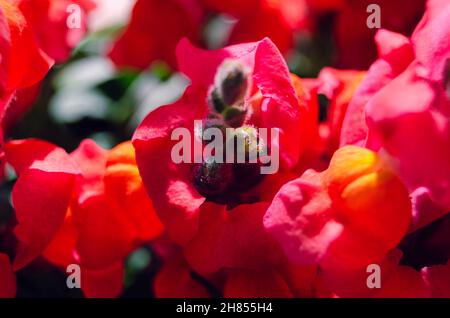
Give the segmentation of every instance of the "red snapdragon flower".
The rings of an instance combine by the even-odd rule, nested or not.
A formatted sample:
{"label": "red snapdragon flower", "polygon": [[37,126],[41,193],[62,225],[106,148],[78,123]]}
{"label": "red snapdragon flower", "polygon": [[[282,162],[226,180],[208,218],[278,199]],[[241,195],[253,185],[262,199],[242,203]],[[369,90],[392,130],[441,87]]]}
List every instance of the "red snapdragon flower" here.
{"label": "red snapdragon flower", "polygon": [[265,228],[279,240],[289,258],[298,264],[319,264],[323,270],[330,268],[358,269],[366,264],[375,263],[383,259],[391,249],[395,248],[407,231],[411,220],[411,205],[406,188],[377,154],[362,148],[350,146],[342,148],[335,152],[328,169],[321,173],[307,171],[302,177],[288,183],[281,188],[266,213],[264,221]]}
{"label": "red snapdragon flower", "polygon": [[330,12],[335,14],[335,21],[333,26],[334,36],[336,43],[338,55],[337,66],[341,68],[354,69],[366,69],[376,58],[376,48],[373,43],[373,37],[377,30],[365,26],[368,18],[371,13],[367,11],[368,6],[372,4],[378,4],[381,10],[381,27],[387,29],[407,35],[410,35],[424,11],[426,0],[409,0],[399,1],[382,0],[375,2],[368,0],[335,0],[331,1],[317,0],[306,0],[312,12],[320,16],[323,13]]}
{"label": "red snapdragon flower", "polygon": [[[327,170],[320,173],[308,171],[301,177],[284,185],[274,199],[264,218],[265,227],[279,240],[290,260],[298,264],[319,264],[319,280],[325,285],[327,290],[338,297],[448,297],[450,290],[447,283],[450,267],[447,265],[427,266],[418,271],[411,267],[399,264],[402,254],[395,248],[408,232],[412,218],[411,204],[407,190],[382,157],[369,150],[353,146],[346,146],[336,151]],[[381,288],[368,288],[367,282],[369,277],[368,266],[375,264],[380,268]]]}
{"label": "red snapdragon flower", "polygon": [[414,222],[416,227],[422,226],[443,215],[450,209],[450,168],[448,164],[450,157],[449,106],[448,81],[450,53],[448,20],[450,16],[450,5],[444,1],[429,1],[427,12],[410,39],[398,34],[383,30],[378,32],[376,38],[380,57],[371,67],[366,78],[350,103],[348,112],[344,122],[341,144],[355,144],[364,145],[375,150],[384,149],[390,156],[399,174],[413,195],[415,204]]}
{"label": "red snapdragon flower", "polygon": [[14,105],[20,105],[22,100],[21,95],[24,94],[28,95],[26,91],[40,81],[46,74],[53,63],[52,59],[42,50],[35,38],[34,29],[21,10],[16,2],[12,1],[2,0],[0,3],[0,23],[2,26],[0,34],[0,53],[2,61],[0,71],[0,117],[2,128],[8,113],[13,112],[12,108],[18,108]]}
{"label": "red snapdragon flower", "polygon": [[154,293],[156,298],[209,298],[211,296],[206,286],[202,285],[201,282],[195,279],[189,266],[180,252],[179,254],[173,255],[165,260],[161,268],[156,275],[154,282]]}
{"label": "red snapdragon flower", "polygon": [[[274,194],[282,184],[294,177],[294,169],[309,159],[310,151],[317,135],[317,105],[309,105],[308,96],[301,86],[301,80],[290,75],[282,56],[270,40],[265,39],[260,42],[238,45],[215,51],[206,51],[195,48],[186,39],[180,43],[177,50],[179,69],[191,79],[192,83],[180,100],[171,105],[161,107],[150,113],[137,130],[133,138],[138,166],[148,192],[153,201],[157,212],[172,239],[183,247],[187,260],[194,270],[202,274],[210,274],[225,268],[236,268],[240,269],[276,266],[284,263],[284,257],[277,243],[265,231],[262,225],[262,218],[270,203]],[[276,128],[280,129],[280,169],[278,173],[260,178],[259,168],[251,165],[217,165],[219,173],[214,176],[202,176],[210,170],[197,169],[206,164],[173,163],[171,156],[171,151],[176,142],[170,139],[174,128],[185,127],[195,136],[194,119],[209,125],[208,116],[216,112],[210,101],[217,84],[216,73],[223,71],[223,63],[229,61],[244,68],[248,80],[241,106],[245,107],[244,116],[231,117],[239,122],[236,126],[244,127],[248,125],[255,127]],[[208,192],[211,184],[202,187],[202,180],[209,180],[221,190],[214,193]],[[229,125],[223,122],[219,125]]]}
{"label": "red snapdragon flower", "polygon": [[2,65],[0,75],[0,95],[4,101],[17,89],[29,87],[41,80],[52,65],[52,60],[43,52],[34,36],[34,30],[16,3],[13,1],[1,0],[0,5],[1,12],[0,16],[2,28],[1,29],[1,41],[0,50],[2,58]]}
{"label": "red snapdragon flower", "polygon": [[381,288],[377,288],[371,289],[367,287],[367,279],[369,275],[365,267],[358,270],[351,270],[344,268],[329,268],[325,271],[321,271],[320,276],[326,284],[334,293],[340,297],[363,297],[386,298],[448,298],[450,294],[450,288],[448,284],[450,272],[450,265],[438,265],[425,267],[418,271],[413,268],[399,264],[402,254],[399,250],[393,250],[379,263],[379,267],[381,276]]}
{"label": "red snapdragon flower", "polygon": [[[206,26],[207,12],[224,13],[239,19],[225,43],[234,44],[256,41],[269,36],[283,53],[294,47],[294,33],[307,25],[307,8],[304,0],[286,0],[278,1],[258,0],[241,2],[231,1],[220,2],[213,0],[172,0],[168,1],[154,0],[138,0],[134,8],[130,24],[124,33],[115,44],[110,54],[111,59],[120,67],[134,67],[140,69],[146,69],[154,61],[161,60],[169,64],[172,68],[176,68],[175,47],[181,38],[186,37],[196,44],[202,44],[202,29]],[[165,32],[159,32],[160,26],[166,26]]]}
{"label": "red snapdragon flower", "polygon": [[[26,19],[31,26],[40,48],[53,59],[58,63],[64,62],[70,55],[72,50],[82,39],[87,31],[87,15],[89,11],[95,8],[95,2],[91,0],[60,0],[56,1],[46,0],[19,0],[18,4]],[[71,14],[80,14],[79,19],[80,25],[72,28],[67,25]],[[80,11],[76,12],[69,11],[71,5],[77,5]]]}
{"label": "red snapdragon flower", "polygon": [[[42,1],[28,0],[13,1],[3,0],[0,3],[1,36],[0,54],[2,58],[2,65],[0,73],[0,115],[2,128],[6,129],[8,125],[18,119],[34,101],[40,89],[39,83],[46,74],[55,61],[61,62],[67,59],[71,51],[78,43],[86,31],[86,12],[94,7],[94,3],[89,0],[65,1],[54,1],[46,0]],[[80,28],[69,28],[66,22],[69,18],[68,5],[80,5]]]}
{"label": "red snapdragon flower", "polygon": [[[0,52],[2,59],[2,65],[0,73],[0,96],[3,101],[14,91],[32,86],[41,80],[53,64],[54,60],[61,62],[67,59],[71,51],[78,43],[86,31],[86,13],[95,7],[94,3],[90,0],[78,0],[74,1],[62,0],[55,1],[45,0],[41,1],[31,0],[0,0],[1,39]],[[66,10],[73,4],[77,5],[81,8],[80,28],[69,28],[67,22],[70,13]]]}
{"label": "red snapdragon flower", "polygon": [[319,126],[319,132],[322,145],[321,146],[322,157],[325,159],[327,165],[334,152],[339,148],[341,132],[344,119],[347,113],[348,106],[358,88],[366,75],[366,71],[342,70],[326,67],[319,74],[317,79],[305,79],[306,89],[312,91],[316,91],[319,96],[322,95],[326,97],[325,104],[321,105],[321,122]]}
{"label": "red snapdragon flower", "polygon": [[146,69],[154,61],[161,60],[167,63],[172,67],[176,67],[175,49],[178,42],[184,37],[188,37],[191,41],[198,42],[200,41],[201,30],[200,26],[204,17],[204,10],[197,0],[138,0],[135,5],[130,22],[126,30],[113,47],[110,56],[114,63],[120,67],[132,67],[140,69]]}
{"label": "red snapdragon flower", "polygon": [[38,88],[37,84],[46,74],[53,64],[53,60],[43,51],[36,40],[33,28],[18,5],[16,1],[1,0],[0,5],[0,56],[2,62],[0,68],[0,171],[0,180],[3,173],[3,165],[5,161],[5,156],[2,148],[4,135],[4,131],[10,123],[26,111],[30,104],[30,100],[34,99]]}
{"label": "red snapdragon flower", "polygon": [[296,31],[309,27],[308,14],[308,9],[305,0],[269,0],[233,1],[203,0],[206,5],[214,11],[231,15],[237,19],[237,23],[233,28],[227,42],[229,44],[235,44],[255,41],[268,36],[276,45],[281,52],[285,53],[294,47],[294,40]]}
{"label": "red snapdragon flower", "polygon": [[[55,62],[63,62],[68,58],[72,49],[79,43],[86,32],[86,18],[87,12],[96,6],[91,0],[78,0],[74,1],[62,0],[55,1],[45,0],[1,0],[0,5],[0,24],[2,25],[0,35],[0,54],[2,61],[0,73],[0,169],[3,173],[4,154],[1,148],[4,132],[9,126],[20,118],[33,103],[39,93],[41,81]],[[79,16],[80,27],[70,28],[68,24],[70,16],[69,7],[75,5],[80,9]]]}
{"label": "red snapdragon flower", "polygon": [[256,268],[252,269],[238,268],[226,269],[212,274],[200,275],[194,271],[184,257],[181,248],[167,240],[163,242],[157,242],[152,245],[153,249],[163,262],[162,267],[156,275],[154,282],[154,292],[157,298],[201,298],[221,295],[226,298],[279,298],[302,297],[313,297],[318,296],[318,290],[319,278],[316,266],[296,266],[287,262],[278,267]]}
{"label": "red snapdragon flower", "polygon": [[36,140],[12,141],[5,146],[8,161],[18,173],[19,177],[13,189],[12,198],[18,222],[15,232],[19,242],[17,253],[13,263],[15,270],[22,268],[42,253],[51,262],[64,268],[71,264],[79,264],[82,271],[82,288],[86,296],[101,297],[118,295],[122,289],[123,259],[138,245],[153,239],[161,233],[162,227],[144,190],[134,159],[134,150],[129,142],[121,145],[108,152],[89,140],[84,141],[76,151],[69,155],[63,150],[45,142]]}

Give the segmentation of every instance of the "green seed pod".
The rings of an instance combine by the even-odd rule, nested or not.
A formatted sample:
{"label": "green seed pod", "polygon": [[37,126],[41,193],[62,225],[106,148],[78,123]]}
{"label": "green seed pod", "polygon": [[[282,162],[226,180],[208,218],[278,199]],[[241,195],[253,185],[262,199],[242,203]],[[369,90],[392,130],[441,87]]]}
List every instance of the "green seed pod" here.
{"label": "green seed pod", "polygon": [[224,104],[229,106],[242,103],[247,93],[249,85],[248,84],[248,77],[244,65],[238,61],[230,59],[223,62],[219,69],[215,79],[215,86],[218,90],[219,95]]}
{"label": "green seed pod", "polygon": [[217,113],[221,113],[225,110],[227,106],[224,102],[220,96],[217,88],[214,88],[210,93],[208,97],[208,104],[212,111]]}
{"label": "green seed pod", "polygon": [[242,126],[244,124],[247,112],[246,109],[239,107],[227,107],[222,114],[223,116],[224,122],[229,126],[235,128]]}

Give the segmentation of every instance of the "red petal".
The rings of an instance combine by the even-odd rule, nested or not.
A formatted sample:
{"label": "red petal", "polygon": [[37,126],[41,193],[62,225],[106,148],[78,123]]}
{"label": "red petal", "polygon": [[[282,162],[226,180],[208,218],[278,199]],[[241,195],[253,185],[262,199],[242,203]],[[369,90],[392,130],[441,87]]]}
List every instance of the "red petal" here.
{"label": "red petal", "polygon": [[8,79],[8,91],[14,91],[15,89],[28,87],[38,82],[45,76],[49,69],[53,65],[53,61],[38,47],[33,33],[24,16],[16,6],[8,1],[2,0],[0,4],[8,20],[8,24],[11,38],[11,51],[9,56]]}
{"label": "red petal", "polygon": [[15,297],[16,293],[16,279],[11,265],[8,256],[4,254],[0,253],[0,298],[11,298]]}
{"label": "red petal", "polygon": [[426,282],[431,292],[432,297],[437,298],[450,298],[450,264],[446,264],[448,265],[433,266],[422,270],[423,275]]}
{"label": "red petal", "polygon": [[82,174],[77,179],[76,190],[76,194],[75,196],[78,204],[81,204],[90,197],[104,193],[103,177],[105,173],[107,158],[107,151],[99,146],[92,140],[87,139],[81,142],[78,148],[70,154],[70,156],[80,169]]}
{"label": "red petal", "polygon": [[367,136],[367,127],[365,119],[365,110],[367,102],[383,87],[402,72],[414,60],[414,53],[409,39],[402,35],[384,30],[380,30],[377,34],[375,38],[377,42],[380,57],[370,68],[365,79],[363,81],[353,97],[350,103],[343,123],[341,137],[341,146],[350,144],[363,146]]}
{"label": "red petal", "polygon": [[293,296],[286,282],[279,273],[272,269],[260,269],[258,270],[233,270],[228,272],[224,290],[224,298],[291,298]]}
{"label": "red petal", "polygon": [[70,209],[67,213],[63,224],[58,231],[49,245],[48,245],[43,254],[47,260],[51,262],[56,265],[64,268],[71,264],[75,263],[76,258],[75,251],[76,244],[79,235],[78,230],[74,222],[72,213]]}
{"label": "red petal", "polygon": [[123,263],[119,262],[105,269],[97,270],[91,270],[81,267],[81,288],[85,296],[89,298],[111,298],[118,297],[122,291],[123,287],[123,281],[124,269],[122,264]]}
{"label": "red petal", "polygon": [[[115,45],[110,54],[111,59],[119,66],[131,66],[140,69],[146,69],[150,64],[156,60],[161,60],[167,62],[171,67],[176,68],[174,52],[177,44],[181,38],[187,37],[196,42],[198,42],[200,35],[200,26],[203,16],[202,10],[197,2],[192,0],[168,0],[164,1],[154,0],[138,0],[134,7],[130,24],[125,32]],[[165,26],[165,32],[160,32],[161,26]]]}
{"label": "red petal", "polygon": [[[46,0],[21,0],[19,6],[25,17],[32,28],[40,47],[52,58],[59,63],[63,62],[69,58],[71,51],[82,39],[86,32],[87,12],[95,7],[95,4],[89,0],[60,0],[56,1]],[[71,28],[67,27],[67,21],[70,14],[67,10],[71,4],[76,4],[81,8],[81,12],[80,20],[81,24],[79,28]]]}
{"label": "red petal", "polygon": [[413,206],[413,218],[410,233],[433,222],[445,215],[448,211],[444,208],[436,204],[431,198],[429,189],[422,187],[411,193],[412,200]]}
{"label": "red petal", "polygon": [[[273,200],[264,217],[264,224],[266,229],[277,239],[281,242],[286,254],[295,262],[301,264],[308,264],[317,261],[326,250],[330,241],[341,233],[342,227],[338,224],[333,222],[329,222],[329,215],[330,199],[325,195],[320,195],[320,175],[314,172],[307,171],[303,177],[292,181],[283,186]],[[307,226],[308,230],[304,232],[291,230],[298,226]],[[310,240],[312,241],[306,247],[299,249],[302,244]],[[297,256],[300,252],[301,256]]]}
{"label": "red petal", "polygon": [[136,151],[136,158],[141,176],[158,215],[165,226],[172,239],[179,243],[185,244],[192,238],[197,229],[198,209],[205,199],[199,194],[191,183],[191,168],[189,164],[174,164],[171,158],[171,150],[174,143],[170,138],[172,130],[178,127],[187,127],[193,132],[193,120],[204,118],[207,108],[205,104],[205,92],[189,87],[180,101],[168,106],[163,106],[150,113],[136,131],[132,141]]}
{"label": "red petal", "polygon": [[374,264],[380,266],[380,276],[381,288],[369,288],[366,281],[373,272],[367,271],[368,262],[365,266],[358,270],[346,268],[337,268],[329,267],[321,271],[322,277],[330,289],[340,297],[356,297],[403,298],[418,298],[429,297],[430,293],[427,286],[419,273],[412,268],[398,265],[401,255],[401,251],[395,250],[386,257],[386,258]]}
{"label": "red petal", "polygon": [[258,203],[246,205],[241,205],[227,212],[226,207],[206,202],[202,207],[198,233],[187,245],[185,249],[185,254],[188,261],[193,268],[200,273],[205,274],[213,273],[222,268],[260,268],[280,263],[284,258],[278,243],[273,240],[265,230],[262,223],[262,218],[268,206],[268,203]]}
{"label": "red petal", "polygon": [[103,194],[96,196],[92,196],[84,201],[83,204],[74,208],[74,213],[75,221],[78,225],[79,233],[79,238],[77,244],[77,252],[82,266],[92,270],[99,270],[121,261],[129,254],[134,246],[134,239],[138,234],[122,210],[118,207],[111,204]]}
{"label": "red petal", "polygon": [[70,154],[70,157],[76,162],[82,173],[84,178],[89,179],[97,180],[102,178],[104,174],[106,166],[107,158],[107,151],[96,144],[95,141],[88,139],[82,141],[77,149]]}
{"label": "red petal", "polygon": [[311,298],[316,295],[318,266],[314,265],[308,266],[301,266],[295,265],[291,263],[286,263],[280,268],[279,272],[284,278],[294,296],[300,298]]}
{"label": "red petal", "polygon": [[434,81],[442,82],[444,74],[445,65],[450,57],[450,33],[448,25],[450,17],[450,4],[446,1],[436,0],[432,0],[427,2],[427,10],[424,16],[414,32],[412,36],[412,41],[414,45],[414,49],[418,60],[428,67],[429,71],[429,78]]}
{"label": "red petal", "polygon": [[[381,165],[376,154],[363,148],[345,147],[336,152],[327,170],[321,174],[308,171],[300,178],[284,185],[275,197],[264,218],[265,227],[279,240],[289,258],[299,264],[310,264],[319,263],[323,266],[332,267],[358,268],[372,261],[379,261],[393,248],[398,244],[407,231],[411,217],[411,206],[407,191],[399,180],[390,171],[388,167]],[[387,200],[388,196],[396,199]]]}
{"label": "red petal", "polygon": [[[124,214],[134,226],[139,235],[135,240],[147,241],[152,240],[162,233],[163,227],[154,210],[153,205],[145,190],[144,186],[134,159],[134,149],[130,141],[116,147],[108,154],[108,166],[104,177],[105,193],[109,200],[122,209]],[[118,159],[117,154],[125,155],[125,153],[130,153],[127,157],[123,156]],[[133,161],[130,163],[126,162]]]}
{"label": "red petal", "polygon": [[[7,92],[8,86],[8,74],[9,70],[8,69],[10,56],[11,44],[11,37],[6,16],[4,11],[0,9],[0,55],[2,59],[2,63],[0,65],[0,99],[6,100],[9,92]],[[0,107],[0,113],[4,113],[1,105]]]}
{"label": "red petal", "polygon": [[306,7],[306,2],[297,0],[265,1],[254,0],[240,1],[228,1],[206,0],[206,4],[214,10],[220,13],[226,13],[235,16],[238,20],[231,33],[228,44],[233,44],[257,41],[265,37],[269,37],[283,53],[292,48],[294,40],[294,32],[299,29],[305,26],[307,18]]}
{"label": "red petal", "polygon": [[[446,115],[435,110],[440,109],[436,103],[438,94],[435,90],[435,84],[420,77],[423,71],[421,66],[412,65],[409,69],[382,89],[370,102],[367,106],[367,120],[370,131],[368,146],[381,144],[393,158],[398,161],[397,170],[402,179],[411,191],[419,187],[427,187],[430,191],[430,195],[437,204],[445,208],[450,208],[450,167],[448,163],[450,159],[450,124]],[[404,140],[415,140],[406,146]]]}
{"label": "red petal", "polygon": [[13,124],[14,124],[24,116],[24,115],[33,104],[38,96],[40,92],[41,85],[39,83],[32,86],[23,89],[19,89],[12,94],[7,100],[5,105],[4,110],[2,121],[2,126],[5,131],[11,128]]}
{"label": "red petal", "polygon": [[[230,58],[240,59],[245,65],[251,69],[253,69],[254,63],[254,56],[256,48],[259,42],[234,45],[218,50],[205,50],[195,47],[188,39],[183,38],[179,43],[176,49],[176,53],[179,70],[187,76],[191,80],[194,85],[202,86],[204,89],[208,89],[213,82],[218,68],[225,59]],[[201,68],[197,67],[202,64]]]}
{"label": "red petal", "polygon": [[299,136],[302,125],[300,114],[299,100],[295,91],[287,65],[280,53],[273,43],[269,39],[265,39],[258,43],[255,55],[254,78],[256,86],[260,89],[263,96],[262,105],[262,122],[259,127],[270,128],[276,128],[280,129],[280,155],[282,160],[290,168],[296,164],[300,155],[300,148],[297,140],[292,136]]}
{"label": "red petal", "polygon": [[294,31],[287,21],[284,18],[281,8],[273,8],[255,7],[257,8],[252,8],[248,15],[238,20],[232,31],[228,40],[228,44],[235,44],[256,41],[266,37],[270,38],[276,45],[281,52],[285,53],[294,46]]}
{"label": "red petal", "polygon": [[77,174],[79,173],[78,167],[74,164],[65,151],[61,148],[55,146],[47,142],[35,139],[28,139],[26,140],[18,140],[7,143],[4,148],[7,156],[8,163],[12,165],[15,170],[19,175],[27,169],[40,170],[47,172]]}
{"label": "red petal", "polygon": [[62,224],[71,198],[75,180],[78,171],[71,161],[68,155],[63,150],[43,141],[33,140],[9,142],[5,147],[5,151],[8,160],[20,175],[13,189],[12,199],[19,225],[14,229],[19,241],[19,245],[14,265],[15,270],[22,268],[40,254],[50,242]]}
{"label": "red petal", "polygon": [[154,283],[154,290],[156,298],[206,298],[210,297],[209,293],[205,287],[200,282],[195,280],[191,274],[190,268],[182,256],[180,255],[172,258],[164,262],[163,266],[156,276]]}
{"label": "red petal", "polygon": [[374,297],[381,298],[425,298],[430,297],[430,293],[428,290],[426,285],[415,270],[409,267],[399,266],[398,270],[392,274],[390,278],[382,287],[380,291]]}
{"label": "red petal", "polygon": [[226,1],[216,0],[202,0],[210,9],[224,13],[227,13],[235,16],[239,16],[247,14],[257,7],[261,1],[259,0],[249,0],[245,1],[237,0],[230,0]]}
{"label": "red petal", "polygon": [[[334,29],[339,53],[339,59],[338,64],[339,68],[366,69],[376,58],[376,49],[373,42],[373,38],[377,30],[376,28],[370,28],[366,27],[368,17],[372,13],[367,13],[366,9],[370,4],[375,3],[370,0],[362,0],[354,2],[345,2],[338,14],[336,25]],[[382,23],[383,28],[403,34],[411,34],[417,22],[424,10],[425,0],[413,0],[409,1],[407,7],[400,1],[381,0],[376,2],[381,7]],[[355,50],[354,47],[364,48],[365,54],[360,54],[360,50]],[[402,12],[401,17],[397,12]]]}
{"label": "red petal", "polygon": [[329,108],[327,112],[327,119],[326,123],[330,131],[330,137],[328,141],[328,154],[330,157],[339,146],[342,125],[347,112],[348,106],[358,88],[365,76],[367,72],[359,71],[338,70],[331,68],[323,68],[319,75],[319,82],[318,93],[324,94],[330,100]]}

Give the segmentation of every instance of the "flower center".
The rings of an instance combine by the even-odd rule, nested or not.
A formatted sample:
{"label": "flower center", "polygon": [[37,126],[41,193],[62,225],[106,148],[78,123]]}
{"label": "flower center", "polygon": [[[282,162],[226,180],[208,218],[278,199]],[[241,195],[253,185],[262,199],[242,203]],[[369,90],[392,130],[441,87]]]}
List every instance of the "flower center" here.
{"label": "flower center", "polygon": [[[203,162],[195,165],[193,169],[193,184],[201,195],[205,196],[208,200],[223,204],[235,204],[242,201],[240,198],[242,193],[247,191],[259,183],[263,177],[261,173],[261,164],[258,160],[258,156],[264,152],[262,139],[258,135],[257,129],[245,123],[248,113],[248,108],[246,104],[250,88],[248,70],[237,60],[226,60],[219,68],[212,86],[208,95],[208,103],[210,107],[210,113],[203,125],[203,132],[210,128],[217,128],[224,132],[232,128],[233,134],[223,134],[227,136],[220,143],[223,150],[223,160],[219,162],[213,158],[205,158]],[[227,153],[228,149],[233,149],[232,153]],[[208,146],[210,141],[203,145]]]}

